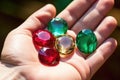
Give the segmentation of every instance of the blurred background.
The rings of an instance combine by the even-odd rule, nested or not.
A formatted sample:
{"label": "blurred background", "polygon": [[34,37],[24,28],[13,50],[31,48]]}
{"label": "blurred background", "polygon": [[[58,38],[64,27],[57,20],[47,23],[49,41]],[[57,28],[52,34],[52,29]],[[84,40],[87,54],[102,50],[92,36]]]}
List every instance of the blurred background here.
{"label": "blurred background", "polygon": [[[51,3],[55,5],[57,9],[57,14],[63,10],[72,0],[0,0],[0,51],[2,50],[3,44],[5,39],[7,35],[10,31],[18,26],[22,23],[23,23],[25,19],[29,16],[35,11],[42,7],[43,6],[48,3]],[[113,9],[110,11],[108,15],[114,16],[117,20],[118,22],[118,26],[117,28],[111,36],[117,39],[118,41],[118,46],[115,52],[114,53],[101,68],[94,76],[92,79],[93,80],[120,80],[120,0],[115,0],[115,4]]]}

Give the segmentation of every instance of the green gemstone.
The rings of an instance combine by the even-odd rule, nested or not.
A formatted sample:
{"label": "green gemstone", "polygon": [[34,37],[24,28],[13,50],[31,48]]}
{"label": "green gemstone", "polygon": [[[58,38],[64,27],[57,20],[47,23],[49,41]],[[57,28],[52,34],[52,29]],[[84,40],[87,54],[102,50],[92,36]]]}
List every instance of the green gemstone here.
{"label": "green gemstone", "polygon": [[90,54],[94,52],[96,50],[97,44],[97,40],[95,34],[93,33],[94,32],[88,29],[83,29],[83,30],[79,32],[76,38],[76,42],[78,49],[82,52],[86,54]]}
{"label": "green gemstone", "polygon": [[68,30],[68,26],[66,21],[61,18],[53,18],[48,24],[48,29],[53,35],[57,37],[58,36],[60,36],[66,34],[67,30]]}

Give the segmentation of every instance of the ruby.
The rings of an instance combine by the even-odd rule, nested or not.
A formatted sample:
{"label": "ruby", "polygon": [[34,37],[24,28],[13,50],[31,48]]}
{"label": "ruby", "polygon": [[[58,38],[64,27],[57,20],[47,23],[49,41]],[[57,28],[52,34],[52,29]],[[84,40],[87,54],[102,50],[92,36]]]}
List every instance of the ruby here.
{"label": "ruby", "polygon": [[58,64],[60,59],[60,58],[59,54],[57,50],[53,48],[44,47],[40,49],[38,53],[40,53],[38,55],[39,59],[42,64],[50,66],[54,66]]}
{"label": "ruby", "polygon": [[34,32],[33,35],[33,41],[35,46],[38,50],[42,47],[54,47],[55,43],[55,37],[51,34],[53,33],[51,33],[46,30],[38,30]]}

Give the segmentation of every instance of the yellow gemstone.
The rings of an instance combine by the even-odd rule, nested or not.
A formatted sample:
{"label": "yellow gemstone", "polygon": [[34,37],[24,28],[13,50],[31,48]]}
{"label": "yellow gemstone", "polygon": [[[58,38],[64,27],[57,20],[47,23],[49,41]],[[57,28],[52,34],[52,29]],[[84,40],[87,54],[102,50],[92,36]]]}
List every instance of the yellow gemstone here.
{"label": "yellow gemstone", "polygon": [[65,57],[67,55],[71,54],[74,49],[75,45],[74,40],[71,36],[67,35],[65,35],[57,37],[55,45],[56,45],[56,48],[60,54],[61,57]]}

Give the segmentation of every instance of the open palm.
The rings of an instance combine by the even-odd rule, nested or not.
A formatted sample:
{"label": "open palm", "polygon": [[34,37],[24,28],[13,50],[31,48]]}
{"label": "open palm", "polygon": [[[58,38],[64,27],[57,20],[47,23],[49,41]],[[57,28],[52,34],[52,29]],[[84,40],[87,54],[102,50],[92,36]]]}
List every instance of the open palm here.
{"label": "open palm", "polygon": [[75,38],[76,38],[76,34],[83,29],[89,29],[93,30],[96,35],[98,42],[98,47],[94,53],[90,55],[83,55],[77,48],[74,50],[74,54],[70,57],[61,60],[59,64],[55,66],[51,67],[42,65],[39,61],[38,57],[38,53],[35,48],[32,39],[32,34],[35,30],[40,29],[44,29],[49,21],[54,17],[55,17],[55,8],[51,5],[47,5],[33,14],[22,24],[17,28],[10,32],[7,37],[4,45],[1,58],[2,62],[13,65],[19,69],[21,74],[28,80],[89,80],[93,75],[101,66],[115,50],[117,44],[115,39],[111,38],[107,38],[114,30],[116,26],[116,21],[112,16],[104,17],[111,8],[114,2],[113,0],[97,0],[99,1],[91,0],[74,0],[67,8],[60,13],[57,17],[60,17],[66,20],[69,26],[70,31],[67,33]]}

